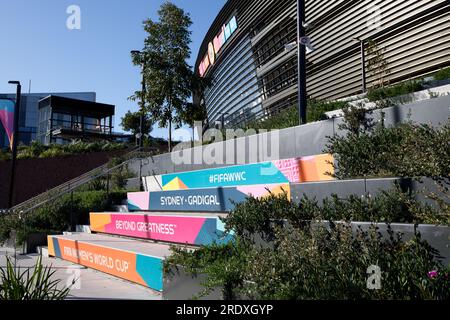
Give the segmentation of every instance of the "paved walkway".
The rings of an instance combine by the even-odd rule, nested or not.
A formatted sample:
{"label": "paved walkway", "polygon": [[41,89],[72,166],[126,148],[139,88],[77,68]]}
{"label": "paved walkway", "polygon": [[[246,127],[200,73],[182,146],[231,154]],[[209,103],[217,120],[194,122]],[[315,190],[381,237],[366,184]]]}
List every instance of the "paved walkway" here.
{"label": "paved walkway", "polygon": [[[103,299],[152,300],[161,300],[162,297],[160,293],[136,284],[131,283],[108,275],[94,270],[90,269],[59,259],[43,257],[42,262],[44,266],[50,266],[55,272],[54,277],[61,280],[60,286],[71,284],[74,279],[79,279],[72,287],[68,299],[72,300],[77,299]],[[16,255],[17,266],[24,268],[33,268],[39,256],[38,254],[32,254],[30,255]],[[10,256],[14,261],[14,251],[12,250],[0,247],[0,267],[6,267],[6,255]]]}

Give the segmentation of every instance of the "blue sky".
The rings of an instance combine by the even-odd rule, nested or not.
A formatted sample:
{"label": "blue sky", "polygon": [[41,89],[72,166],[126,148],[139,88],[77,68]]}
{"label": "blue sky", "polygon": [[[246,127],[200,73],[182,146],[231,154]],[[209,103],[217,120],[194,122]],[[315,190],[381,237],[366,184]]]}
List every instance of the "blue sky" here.
{"label": "blue sky", "polygon": [[[135,91],[140,88],[140,75],[138,67],[132,65],[129,51],[135,49],[141,49],[146,35],[142,27],[142,22],[148,18],[157,19],[157,10],[165,0],[33,0],[0,0],[0,93],[14,92],[15,88],[7,83],[10,79],[22,81],[23,91],[28,92],[28,81],[32,79],[31,92],[52,92],[93,91],[97,92],[97,101],[116,105],[115,131],[120,131],[120,118],[129,110],[137,111],[137,104],[126,99]],[[193,21],[192,30],[192,54],[190,64],[194,64],[202,40],[212,22],[227,0],[172,0],[173,3],[189,12]],[[81,30],[69,30],[65,25],[69,16],[66,12],[69,5],[78,5],[81,10]],[[155,129],[153,135],[167,137],[167,129]]]}

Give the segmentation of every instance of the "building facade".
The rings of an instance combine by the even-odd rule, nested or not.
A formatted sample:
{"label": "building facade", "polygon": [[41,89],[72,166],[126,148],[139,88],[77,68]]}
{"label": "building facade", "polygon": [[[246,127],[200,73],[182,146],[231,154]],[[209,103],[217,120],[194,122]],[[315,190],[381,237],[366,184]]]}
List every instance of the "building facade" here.
{"label": "building facade", "polygon": [[[392,84],[406,80],[426,76],[450,65],[450,3],[445,0],[306,0],[306,13],[307,33],[315,50],[307,54],[307,88],[309,97],[322,100],[334,100],[362,93],[362,83],[361,40],[367,55],[365,65],[368,88],[382,81]],[[211,85],[203,92],[194,94],[195,101],[202,100],[207,107],[209,125],[222,120],[229,126],[267,117],[297,103],[296,0],[228,0],[209,29],[200,48],[195,67],[198,74],[211,80]],[[385,69],[369,70],[368,61],[374,57],[368,53],[369,40],[375,43],[385,62]]]}
{"label": "building facade", "polygon": [[51,95],[39,101],[39,114],[38,135],[36,140],[45,145],[54,144],[64,144],[69,143],[74,140],[93,141],[114,139],[113,128],[113,119],[115,112],[115,106],[111,105],[56,96]]}
{"label": "building facade", "polygon": [[[29,145],[32,141],[37,139],[39,116],[39,101],[44,98],[53,94],[51,93],[33,93],[29,94],[22,94],[19,121],[19,144]],[[94,102],[96,101],[96,93],[92,92],[73,92],[71,93],[53,93],[57,96]],[[4,128],[0,124],[0,148],[8,148],[9,142]],[[0,99],[5,99],[16,100],[16,94],[0,94]]]}

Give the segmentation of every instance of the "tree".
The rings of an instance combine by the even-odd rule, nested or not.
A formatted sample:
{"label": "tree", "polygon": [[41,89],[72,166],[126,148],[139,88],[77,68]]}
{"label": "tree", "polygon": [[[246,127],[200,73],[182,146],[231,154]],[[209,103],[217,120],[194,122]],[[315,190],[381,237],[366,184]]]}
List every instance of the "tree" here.
{"label": "tree", "polygon": [[204,93],[206,88],[211,85],[211,81],[207,78],[202,78],[194,74],[191,83],[191,88],[197,98],[192,102],[187,104],[185,109],[181,113],[180,111],[180,116],[183,122],[191,127],[193,131],[193,140],[194,138],[195,122],[202,122],[202,126],[207,118],[207,112],[206,107],[204,103]]}
{"label": "tree", "polygon": [[367,53],[369,57],[367,64],[368,72],[375,78],[374,88],[384,87],[388,82],[388,77],[390,73],[388,62],[385,58],[385,48],[381,48],[377,42],[371,39],[370,38],[368,42]]}
{"label": "tree", "polygon": [[[125,116],[121,118],[121,125],[124,131],[128,132],[132,132],[133,135],[136,136],[136,134],[140,133],[140,112],[134,112],[128,111],[125,115]],[[147,114],[144,114],[143,121],[143,134],[148,136],[151,132],[153,128],[153,124],[150,118]]]}
{"label": "tree", "polygon": [[[145,61],[144,77],[145,81],[145,109],[161,127],[168,127],[169,135],[169,151],[172,151],[172,126],[181,127],[183,120],[183,114],[185,114],[192,91],[192,84],[194,77],[192,69],[186,62],[190,57],[191,53],[189,46],[191,42],[191,33],[189,29],[192,23],[189,14],[168,1],[160,7],[158,13],[160,21],[144,20],[144,29],[148,35],[141,55],[133,56],[133,64],[142,66]],[[140,99],[142,92],[136,92],[132,99]]]}
{"label": "tree", "polygon": [[[195,129],[195,122],[200,121],[201,121],[203,125],[206,118],[206,109],[204,105],[200,104],[188,103],[183,113],[179,115],[183,118],[183,122],[190,126],[193,132],[192,140],[193,139],[194,141]],[[202,132],[203,130],[203,126],[202,127]]]}

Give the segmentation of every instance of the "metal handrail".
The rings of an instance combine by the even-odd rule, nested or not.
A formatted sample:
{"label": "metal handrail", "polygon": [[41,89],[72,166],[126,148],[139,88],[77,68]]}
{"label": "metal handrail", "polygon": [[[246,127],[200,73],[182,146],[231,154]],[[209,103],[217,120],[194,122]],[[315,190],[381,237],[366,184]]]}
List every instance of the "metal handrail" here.
{"label": "metal handrail", "polygon": [[127,161],[106,171],[94,176],[92,176],[88,179],[84,181],[77,182],[71,183],[68,185],[66,190],[62,190],[58,193],[53,196],[51,196],[52,192],[47,191],[46,193],[45,193],[47,197],[42,201],[35,205],[28,208],[24,210],[19,211],[24,214],[27,213],[44,205],[51,201],[52,201],[59,197],[63,196],[68,193],[72,192],[88,183],[89,183],[98,178],[108,174],[112,171],[115,170],[131,161],[132,160],[127,160]]}
{"label": "metal handrail", "polygon": [[140,154],[139,148],[137,148],[122,156],[128,158],[122,163],[112,168],[108,168],[109,164],[107,163],[92,170],[47,191],[23,202],[13,207],[8,211],[12,213],[16,212],[27,213],[53,200],[77,189],[98,178],[109,174],[113,171],[135,160]]}

